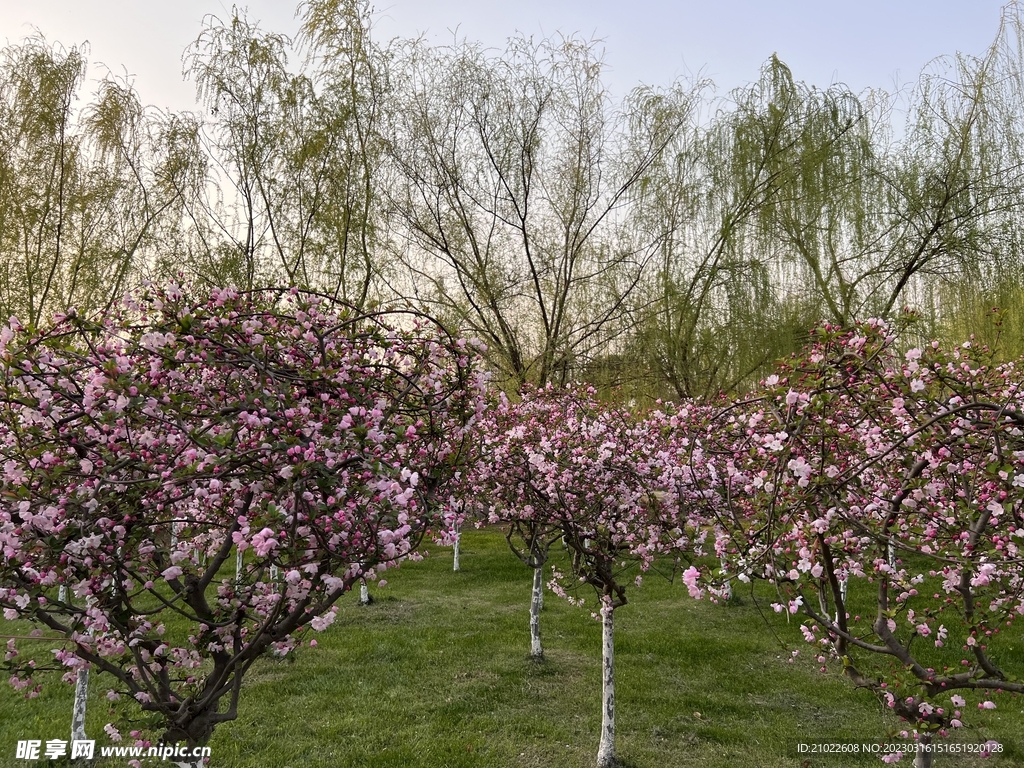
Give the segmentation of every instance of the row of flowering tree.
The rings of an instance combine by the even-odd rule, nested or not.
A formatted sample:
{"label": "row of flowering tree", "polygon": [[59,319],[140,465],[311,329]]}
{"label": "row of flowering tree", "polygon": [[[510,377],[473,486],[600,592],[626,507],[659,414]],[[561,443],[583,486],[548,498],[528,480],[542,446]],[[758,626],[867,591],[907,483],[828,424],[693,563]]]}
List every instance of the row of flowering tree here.
{"label": "row of flowering tree", "polygon": [[595,589],[602,626],[602,724],[596,764],[600,768],[617,765],[615,738],[614,612],[626,604],[631,569],[648,570],[658,556],[699,553],[704,534],[700,522],[681,513],[700,510],[698,505],[679,502],[691,491],[701,492],[703,487],[693,481],[693,452],[674,452],[662,438],[679,418],[659,412],[647,418],[601,404],[591,388],[549,388],[526,391],[517,403],[502,398],[481,423],[482,445],[467,490],[476,500],[485,520],[504,525],[512,549],[535,570],[530,619],[532,657],[540,656],[540,573],[551,545],[560,542],[569,553],[571,573],[553,571],[549,587],[562,597],[583,605],[575,590],[582,584]]}
{"label": "row of flowering tree", "polygon": [[331,624],[339,597],[360,582],[415,555],[465,454],[467,431],[482,408],[485,379],[475,364],[473,348],[414,315],[365,314],[307,293],[214,291],[205,301],[191,301],[174,286],[138,295],[98,322],[71,314],[40,331],[25,330],[14,320],[0,332],[0,605],[6,619],[24,618],[42,627],[59,649],[43,659],[11,639],[5,656],[15,687],[35,691],[34,676],[55,665],[72,678],[83,665],[100,671],[109,686],[108,697],[135,713],[139,739],[154,731],[163,743],[205,744],[216,724],[236,718],[243,679],[259,657],[292,652],[309,630],[321,631]]}
{"label": "row of flowering tree", "polygon": [[[869,689],[912,726],[918,746],[914,765],[931,766],[933,739],[963,725],[964,692],[977,692],[979,709],[994,709],[991,692],[1024,693],[1019,660],[1006,641],[1024,616],[1024,381],[1015,364],[995,365],[988,353],[966,344],[947,353],[935,344],[897,354],[894,336],[880,323],[865,323],[853,331],[819,328],[812,346],[767,381],[761,394],[718,413],[704,437],[715,482],[694,497],[730,580],[766,579],[778,589],[777,613],[801,616],[803,633],[821,664],[836,661],[857,686]],[[717,594],[723,594],[722,575],[706,567],[701,580]],[[893,752],[884,758],[892,763],[902,756]]]}
{"label": "row of flowering tree", "polygon": [[486,388],[473,348],[420,317],[360,313],[307,293],[216,291],[198,303],[173,286],[129,299],[100,323],[71,314],[36,332],[12,322],[0,331],[0,604],[6,618],[33,620],[59,647],[53,659],[42,659],[12,640],[4,657],[15,687],[35,692],[35,675],[56,665],[73,681],[81,669],[98,669],[128,716],[141,709],[137,738],[204,744],[217,723],[235,718],[243,677],[261,655],[294,651],[305,632],[326,629],[343,592],[412,556],[426,535],[450,536],[471,509],[504,526],[513,550],[536,571],[530,618],[532,656],[540,657],[541,570],[553,545],[567,548],[572,572],[554,573],[549,587],[575,601],[581,584],[595,589],[603,631],[602,724],[598,768],[615,765],[614,613],[627,602],[630,569],[645,571],[659,559],[688,564],[682,578],[691,596],[725,599],[737,583],[763,579],[775,586],[777,611],[800,620],[823,666],[831,660],[911,724],[922,746],[962,724],[968,691],[992,709],[991,691],[1024,692],[1004,640],[1024,614],[1020,541],[1024,536],[1024,418],[1017,367],[998,366],[968,345],[947,353],[934,346],[896,354],[895,340],[882,324],[866,324],[849,333],[823,326],[810,347],[743,401],[669,405],[644,413],[605,406],[586,388],[528,390],[515,402],[499,397],[485,410]]}
{"label": "row of flowering tree", "polygon": [[[875,692],[883,703],[911,725],[918,767],[931,766],[933,740],[962,725],[970,691],[981,709],[995,708],[990,692],[1024,692],[1007,637],[1024,617],[1024,573],[1020,548],[1024,533],[1024,383],[1015,365],[997,365],[969,344],[947,353],[934,345],[897,354],[895,337],[881,323],[867,323],[850,332],[822,326],[809,347],[743,401],[664,406],[642,415],[604,406],[586,389],[527,391],[519,402],[502,401],[481,423],[484,441],[471,493],[481,501],[490,521],[502,523],[521,557],[543,564],[548,546],[559,540],[569,551],[573,573],[556,575],[549,586],[565,595],[568,585],[586,582],[597,590],[603,627],[604,689],[598,767],[614,764],[614,678],[612,632],[614,610],[626,603],[625,567],[632,563],[646,570],[657,557],[701,562],[682,573],[691,597],[727,598],[738,583],[762,580],[775,586],[774,609],[788,618],[800,615],[803,635],[823,667],[834,661],[857,685]],[[535,590],[531,611],[532,646],[539,651],[539,601]]]}

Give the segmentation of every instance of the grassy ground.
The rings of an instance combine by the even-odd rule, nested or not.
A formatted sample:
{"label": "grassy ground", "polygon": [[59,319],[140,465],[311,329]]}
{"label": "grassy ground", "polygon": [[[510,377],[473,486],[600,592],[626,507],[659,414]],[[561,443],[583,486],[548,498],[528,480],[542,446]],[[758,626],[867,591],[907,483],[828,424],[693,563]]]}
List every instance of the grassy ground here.
{"label": "grassy ground", "polygon": [[[389,585],[374,589],[376,603],[362,608],[348,595],[334,625],[291,659],[263,661],[247,678],[238,720],[218,727],[211,744],[214,768],[448,768],[507,767],[580,768],[594,764],[600,720],[600,627],[589,612],[548,595],[542,621],[547,660],[536,664],[527,658],[530,571],[508,552],[497,531],[464,533],[462,572],[452,573],[450,553],[442,549],[389,575]],[[830,741],[877,742],[900,728],[869,692],[857,691],[835,671],[820,673],[797,629],[746,594],[735,605],[717,606],[688,598],[682,585],[651,575],[616,615],[618,750],[626,768],[775,767],[819,768],[881,764],[877,757],[797,755],[797,742]],[[14,760],[16,740],[68,738],[72,691],[57,683],[29,702],[4,685],[0,690],[0,766],[45,765]],[[960,767],[1024,765],[1024,715],[1020,699],[1002,696],[997,711],[968,716],[973,726],[958,737],[965,741],[999,740],[1008,752],[995,760],[943,757],[935,765]],[[87,732],[101,744],[108,743],[101,729],[109,718],[102,677],[94,677]],[[0,635],[24,631],[24,626],[0,619]]]}

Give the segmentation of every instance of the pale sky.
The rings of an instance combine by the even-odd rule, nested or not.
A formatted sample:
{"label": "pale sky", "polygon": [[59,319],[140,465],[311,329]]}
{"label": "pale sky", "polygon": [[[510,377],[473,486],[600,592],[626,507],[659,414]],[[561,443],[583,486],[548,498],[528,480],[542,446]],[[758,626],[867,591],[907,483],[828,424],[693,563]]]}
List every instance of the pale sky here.
{"label": "pale sky", "polygon": [[[757,78],[761,64],[775,51],[798,78],[823,88],[839,80],[856,91],[914,81],[920,71],[933,57],[958,52],[981,55],[997,34],[1002,0],[499,0],[381,0],[374,33],[378,40],[422,34],[438,44],[452,40],[452,32],[498,49],[516,31],[536,36],[574,33],[604,41],[607,80],[619,95],[636,84],[666,85],[674,79],[698,74],[713,79],[721,93]],[[207,13],[229,19],[232,6],[224,0],[0,0],[0,41],[16,42],[37,28],[50,40],[71,46],[89,41],[90,78],[102,75],[101,62],[117,73],[131,75],[143,101],[162,108],[194,109],[194,87],[181,79],[181,58],[184,48],[196,37]],[[297,25],[290,0],[253,0],[245,4],[264,29],[293,35]]]}

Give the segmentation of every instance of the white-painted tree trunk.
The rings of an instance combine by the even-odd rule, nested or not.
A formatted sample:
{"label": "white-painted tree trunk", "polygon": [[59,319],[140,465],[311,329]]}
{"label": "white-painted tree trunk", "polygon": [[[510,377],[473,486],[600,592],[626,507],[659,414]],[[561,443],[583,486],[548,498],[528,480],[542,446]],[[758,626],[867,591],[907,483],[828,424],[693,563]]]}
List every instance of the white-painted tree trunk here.
{"label": "white-painted tree trunk", "polygon": [[368,586],[364,578],[360,583],[360,592],[359,605],[369,605],[371,601],[369,595]]}
{"label": "white-painted tree trunk", "polygon": [[[726,601],[731,600],[733,595],[732,590],[731,579],[726,579],[723,589],[724,597]],[[720,558],[720,565],[723,576],[727,574],[727,566],[725,557],[724,556]]]}
{"label": "white-painted tree trunk", "polygon": [[543,564],[541,566],[534,568],[531,604],[530,611],[531,657],[536,660],[543,659],[543,652],[540,629],[540,613],[543,607]]}
{"label": "white-painted tree trunk", "polygon": [[615,693],[614,670],[614,627],[613,623],[614,609],[606,604],[601,610],[602,624],[602,715],[601,735],[597,759],[597,768],[612,768],[616,765],[615,750]]}
{"label": "white-painted tree trunk", "polygon": [[236,551],[236,567],[235,582],[236,586],[240,583],[243,564],[243,555],[241,550]]}
{"label": "white-painted tree trunk", "polygon": [[460,572],[460,539],[461,535],[459,530],[456,528],[454,533],[453,546],[453,572]]}
{"label": "white-painted tree trunk", "polygon": [[[839,578],[840,592],[842,603],[842,610],[844,610],[847,602],[848,590],[848,577]],[[839,608],[838,605],[834,621],[837,625],[839,622]]]}
{"label": "white-painted tree trunk", "polygon": [[88,694],[89,672],[88,668],[78,668],[77,673],[71,727],[71,741],[83,741],[87,739],[85,729],[85,723],[87,699]]}
{"label": "white-painted tree trunk", "polygon": [[[86,741],[85,726],[86,709],[88,693],[89,673],[88,667],[80,667],[77,671],[71,723],[71,741]],[[62,602],[67,599],[67,588],[61,585],[59,597]],[[91,628],[88,633],[92,636]]]}
{"label": "white-painted tree trunk", "polygon": [[67,598],[67,586],[62,584],[59,588],[58,597],[59,601],[62,603],[66,602]]}

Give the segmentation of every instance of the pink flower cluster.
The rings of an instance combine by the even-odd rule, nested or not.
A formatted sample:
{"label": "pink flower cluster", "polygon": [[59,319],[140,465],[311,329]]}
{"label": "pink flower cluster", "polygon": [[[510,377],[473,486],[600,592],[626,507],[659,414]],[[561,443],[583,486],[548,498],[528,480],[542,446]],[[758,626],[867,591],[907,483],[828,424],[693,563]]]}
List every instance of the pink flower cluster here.
{"label": "pink flower cluster", "polygon": [[[14,320],[3,330],[0,357],[0,604],[5,616],[37,621],[70,640],[57,664],[95,666],[115,679],[114,693],[162,715],[176,736],[200,742],[225,714],[220,699],[235,713],[239,679],[257,655],[290,652],[307,626],[321,631],[332,621],[331,605],[352,585],[412,556],[436,516],[437,502],[468,449],[469,430],[482,411],[486,378],[476,363],[476,350],[415,316],[364,315],[332,301],[298,291],[248,294],[225,288],[191,302],[176,285],[139,294],[96,322],[71,313],[40,333],[25,333]],[[19,688],[44,666],[11,647],[6,661]],[[163,640],[165,613],[190,626],[173,644]]]}
{"label": "pink flower cluster", "polygon": [[[1015,364],[996,364],[985,351],[968,345],[945,352],[937,343],[900,354],[886,325],[869,321],[851,332],[825,326],[817,330],[814,345],[782,367],[758,392],[723,409],[702,440],[710,469],[699,474],[707,484],[702,499],[704,525],[713,526],[722,544],[716,546],[728,578],[768,580],[779,591],[778,610],[805,616],[804,636],[822,658],[835,658],[858,684],[888,695],[890,706],[924,732],[942,731],[960,717],[932,703],[955,690],[1024,692],[1019,672],[1001,668],[991,651],[1024,615],[1024,488],[1024,376]],[[700,582],[686,580],[691,594],[722,580],[708,568]],[[861,616],[849,609],[848,594],[875,604]],[[934,654],[943,654],[943,666],[935,669]]]}

